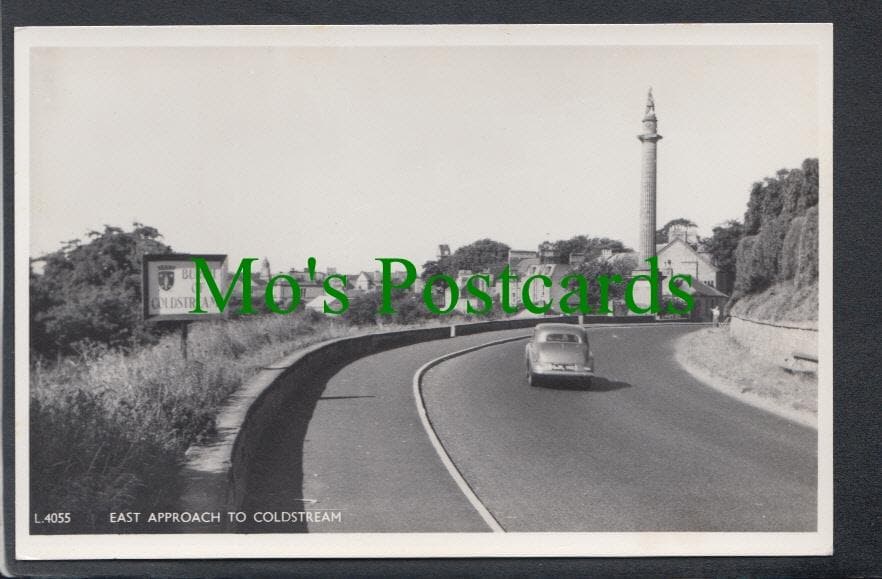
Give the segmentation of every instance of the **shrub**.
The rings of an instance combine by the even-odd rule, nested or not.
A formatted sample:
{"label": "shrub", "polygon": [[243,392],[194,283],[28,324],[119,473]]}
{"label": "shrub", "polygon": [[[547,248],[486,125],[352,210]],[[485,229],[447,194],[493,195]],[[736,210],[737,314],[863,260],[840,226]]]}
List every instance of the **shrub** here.
{"label": "shrub", "polygon": [[778,278],[782,281],[793,279],[796,275],[803,257],[801,249],[802,239],[806,223],[806,219],[804,215],[793,219],[784,240],[781,258],[781,265]]}
{"label": "shrub", "polygon": [[168,253],[172,249],[160,241],[162,235],[154,228],[135,223],[132,231],[127,232],[117,227],[106,226],[102,232],[89,232],[89,242],[70,240],[60,249],[33,261],[44,263],[41,275],[31,271],[30,282],[31,310],[31,353],[50,357],[74,352],[79,341],[95,342],[117,347],[127,347],[135,343],[154,343],[159,333],[157,329],[146,326],[141,319],[141,264],[144,253]]}
{"label": "shrub", "polygon": [[819,244],[818,221],[818,208],[816,206],[809,209],[805,215],[805,222],[798,249],[799,255],[799,265],[795,275],[796,287],[805,287],[817,282],[819,270]]}
{"label": "shrub", "polygon": [[806,159],[800,169],[779,171],[775,177],[753,185],[744,222],[745,237],[741,239],[735,252],[735,264],[736,276],[733,300],[764,291],[775,283],[796,279],[796,287],[802,287],[817,280],[817,228],[818,166],[816,159]]}
{"label": "shrub", "polygon": [[326,317],[305,313],[286,316],[257,316],[235,320],[194,324],[190,333],[189,360],[181,359],[177,335],[164,337],[157,344],[138,347],[128,353],[102,345],[82,343],[80,353],[49,366],[40,361],[31,369],[30,440],[32,510],[80,512],[80,519],[87,528],[105,523],[91,517],[104,511],[174,508],[177,469],[185,450],[202,436],[211,432],[218,409],[231,392],[260,368],[304,345],[353,332],[344,325]]}

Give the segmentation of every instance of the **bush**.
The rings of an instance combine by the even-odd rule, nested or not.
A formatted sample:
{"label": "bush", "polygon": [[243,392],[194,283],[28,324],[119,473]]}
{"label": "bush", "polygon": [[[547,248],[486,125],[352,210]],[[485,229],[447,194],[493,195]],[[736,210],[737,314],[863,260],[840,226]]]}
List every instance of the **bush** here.
{"label": "bush", "polygon": [[371,291],[366,293],[352,297],[350,300],[349,308],[342,314],[342,318],[351,325],[360,326],[376,324],[379,309],[381,302],[381,294],[377,291]]}
{"label": "bush", "polygon": [[373,325],[378,323],[385,324],[412,324],[436,318],[426,307],[422,300],[421,294],[410,291],[399,291],[393,292],[391,302],[394,313],[390,314],[379,314],[382,297],[380,291],[371,291],[351,298],[349,307],[342,317],[348,323],[357,326]]}
{"label": "bush", "polygon": [[743,295],[761,291],[773,281],[768,276],[762,266],[761,251],[757,234],[742,238],[738,245],[736,252],[737,272],[735,287],[735,296]]}
{"label": "bush", "polygon": [[819,252],[818,209],[816,205],[807,211],[805,217],[805,222],[798,250],[800,258],[798,267],[794,277],[797,287],[807,287],[817,282],[819,271]]}
{"label": "bush", "polygon": [[[42,512],[75,511],[82,530],[108,530],[106,512],[128,510],[141,511],[176,509],[178,468],[188,447],[213,431],[216,414],[228,396],[259,369],[304,346],[332,338],[374,331],[379,294],[366,294],[360,297],[361,324],[303,309],[289,315],[255,315],[191,325],[188,361],[181,358],[178,335],[165,335],[155,344],[138,346],[124,350],[96,342],[80,341],[77,353],[52,364],[37,358],[31,368],[30,428],[31,510]],[[395,299],[397,313],[384,321],[390,326],[418,321],[430,316],[421,314],[413,293],[401,292]]]}
{"label": "bush", "polygon": [[816,159],[806,159],[800,169],[778,171],[776,178],[768,178],[762,183],[756,183],[752,188],[744,223],[745,236],[740,241],[735,253],[736,278],[733,300],[749,295],[760,293],[777,283],[796,279],[796,287],[803,287],[817,281],[818,267],[817,234],[818,165]]}
{"label": "bush", "polygon": [[44,512],[59,511],[79,512],[84,525],[98,528],[107,521],[89,517],[108,511],[174,508],[177,495],[175,487],[178,468],[185,449],[213,429],[215,416],[223,401],[247,378],[262,367],[307,344],[352,333],[351,328],[324,316],[304,312],[286,316],[256,316],[242,319],[194,324],[190,333],[189,360],[182,360],[177,336],[167,336],[154,345],[141,346],[128,353],[99,344],[81,345],[81,352],[50,366],[38,361],[31,370],[30,432],[32,510]]}
{"label": "bush", "polygon": [[781,264],[779,275],[779,280],[783,281],[793,279],[796,275],[800,267],[800,262],[804,257],[801,250],[802,239],[805,228],[806,220],[806,216],[801,216],[793,219],[789,229],[785,237],[782,249]]}
{"label": "bush", "polygon": [[154,343],[160,332],[145,325],[141,318],[141,267],[143,255],[149,253],[168,253],[172,249],[160,241],[162,235],[154,228],[135,223],[132,231],[127,232],[117,227],[105,226],[103,232],[90,231],[88,243],[78,240],[67,242],[61,249],[33,261],[44,263],[41,275],[31,270],[30,280],[31,330],[31,354],[49,357],[76,352],[78,342],[93,342],[115,347],[129,347],[135,344]]}

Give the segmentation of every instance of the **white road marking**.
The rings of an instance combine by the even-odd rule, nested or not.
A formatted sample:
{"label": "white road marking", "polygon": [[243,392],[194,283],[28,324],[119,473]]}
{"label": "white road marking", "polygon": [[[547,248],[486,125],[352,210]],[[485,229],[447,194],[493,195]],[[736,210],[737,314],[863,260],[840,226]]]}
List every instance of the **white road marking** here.
{"label": "white road marking", "polygon": [[413,392],[415,401],[420,419],[433,447],[450,475],[466,498],[493,532],[506,532],[490,511],[485,507],[456,467],[434,430],[427,414],[422,395],[421,386],[422,377],[432,367],[448,359],[483,348],[508,342],[526,339],[530,335],[524,335],[489,342],[447,354],[429,361],[418,369],[413,378]]}
{"label": "white road marking", "polygon": [[[422,378],[429,369],[446,360],[487,347],[529,338],[530,334],[520,336],[500,339],[446,354],[429,361],[419,368],[414,375],[412,384],[414,398],[421,423],[432,445],[446,469],[463,494],[493,532],[506,532],[497,520],[481,501],[464,478],[455,465],[435,432],[427,413],[422,395],[421,384]],[[660,325],[671,325],[675,323],[656,323],[620,324],[586,324],[582,326],[587,329],[616,327],[621,329],[656,327]],[[708,325],[701,323],[691,323],[677,322],[676,325]]]}

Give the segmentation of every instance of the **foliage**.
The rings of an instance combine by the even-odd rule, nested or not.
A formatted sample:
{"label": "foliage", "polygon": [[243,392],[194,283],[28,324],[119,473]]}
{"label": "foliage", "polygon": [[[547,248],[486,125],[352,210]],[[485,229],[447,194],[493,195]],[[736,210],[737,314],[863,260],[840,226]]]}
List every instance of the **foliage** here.
{"label": "foliage", "polygon": [[350,306],[342,316],[343,321],[355,326],[363,326],[392,323],[397,324],[412,324],[436,317],[425,307],[420,293],[409,291],[393,291],[392,296],[392,307],[395,313],[389,314],[378,314],[382,297],[380,291],[371,291],[353,297],[350,302]]}
{"label": "foliage", "polygon": [[450,255],[437,260],[426,262],[423,266],[422,279],[427,279],[432,275],[443,273],[452,277],[456,276],[459,270],[469,270],[473,272],[479,272],[487,268],[494,270],[500,270],[508,260],[509,245],[485,238],[459,248]]}
{"label": "foliage", "polygon": [[36,361],[31,370],[30,428],[31,468],[31,507],[36,512],[74,511],[79,530],[110,532],[106,512],[177,510],[177,473],[187,447],[213,431],[215,418],[225,399],[255,372],[299,348],[328,339],[374,331],[374,326],[355,328],[344,321],[308,310],[286,315],[248,316],[237,319],[193,324],[189,335],[189,360],[182,359],[176,334],[159,338],[156,344],[142,345],[126,351],[95,345],[83,347],[78,355],[63,358],[58,362]]}
{"label": "foliage", "polygon": [[585,235],[578,235],[565,240],[558,240],[554,242],[545,242],[542,246],[550,248],[558,255],[558,263],[570,264],[570,255],[574,253],[584,253],[586,261],[592,261],[599,257],[602,251],[606,249],[612,250],[615,253],[630,251],[621,241],[603,237],[589,237]]}
{"label": "foliage", "polygon": [[668,243],[670,229],[674,226],[698,227],[695,223],[689,219],[685,218],[677,218],[669,221],[661,228],[656,231],[655,238],[656,245]]}
{"label": "foliage", "polygon": [[763,291],[777,283],[794,280],[797,288],[817,282],[818,267],[817,209],[818,195],[818,159],[806,159],[799,169],[778,171],[775,177],[753,185],[745,216],[741,239],[735,252],[736,266],[735,299]]}
{"label": "foliage", "polygon": [[[608,260],[593,260],[585,262],[575,267],[573,272],[582,275],[589,282],[588,295],[588,304],[596,310],[599,304],[599,293],[596,283],[597,277],[604,276],[611,278],[616,274],[626,281],[637,266],[637,259],[632,253],[621,258]],[[619,300],[624,297],[625,285],[620,283],[614,284],[610,283],[608,293],[609,300]]]}
{"label": "foliage", "polygon": [[421,279],[426,280],[433,276],[445,273],[442,267],[442,262],[437,260],[429,260],[422,265],[421,275]]}
{"label": "foliage", "polygon": [[357,326],[372,325],[376,323],[381,302],[381,296],[379,291],[369,291],[351,298],[349,308],[342,315],[342,319],[351,324]]}
{"label": "foliage", "polygon": [[155,228],[135,223],[132,231],[127,232],[117,227],[105,226],[103,232],[92,231],[88,235],[89,241],[71,240],[60,249],[35,260],[44,264],[42,274],[35,273],[32,266],[30,278],[31,310],[31,352],[47,356],[73,353],[83,344],[88,342],[118,347],[156,340],[155,332],[147,328],[141,320],[141,264],[144,253],[169,253],[172,249],[161,241],[161,236]]}
{"label": "foliage", "polygon": [[736,262],[735,253],[739,243],[743,235],[743,225],[737,220],[729,220],[713,228],[713,234],[711,238],[705,240],[705,248],[712,254],[715,265],[722,271],[734,274],[736,267]]}

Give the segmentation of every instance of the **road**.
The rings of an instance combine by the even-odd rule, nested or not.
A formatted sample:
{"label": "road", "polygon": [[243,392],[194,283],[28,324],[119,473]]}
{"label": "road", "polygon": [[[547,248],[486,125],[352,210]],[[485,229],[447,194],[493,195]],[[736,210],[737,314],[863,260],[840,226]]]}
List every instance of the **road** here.
{"label": "road", "polygon": [[[672,358],[672,341],[695,326],[635,326],[589,329],[600,376],[590,389],[564,387],[530,388],[523,373],[523,340],[481,349],[446,361],[429,370],[423,381],[423,397],[431,423],[455,465],[481,501],[506,531],[809,531],[815,528],[817,433],[716,392],[690,377]],[[267,453],[253,468],[262,475],[249,491],[251,510],[339,509],[343,522],[279,526],[278,531],[489,531],[444,468],[419,421],[411,386],[413,374],[422,364],[438,356],[503,337],[523,335],[521,330],[476,335],[414,345],[372,355],[330,372],[303,395],[307,399],[292,411],[292,420],[278,425],[266,438]]]}

